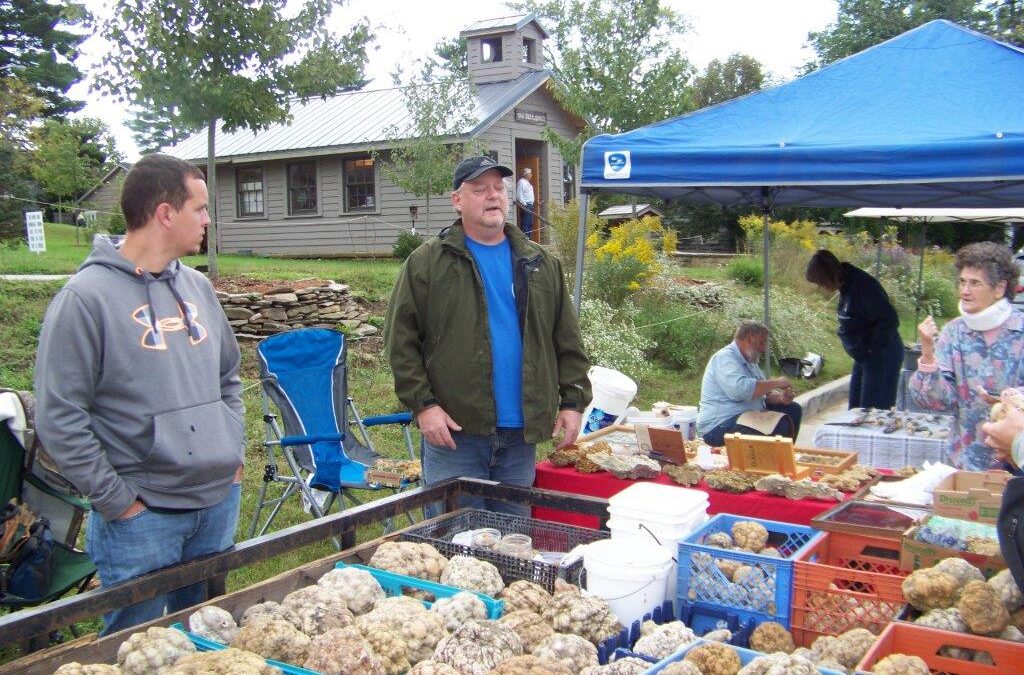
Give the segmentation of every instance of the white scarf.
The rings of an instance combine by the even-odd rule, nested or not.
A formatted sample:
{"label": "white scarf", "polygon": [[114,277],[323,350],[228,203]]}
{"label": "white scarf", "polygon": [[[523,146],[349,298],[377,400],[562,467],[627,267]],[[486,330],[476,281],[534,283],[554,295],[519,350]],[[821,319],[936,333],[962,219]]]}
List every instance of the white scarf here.
{"label": "white scarf", "polygon": [[960,314],[969,329],[981,332],[988,331],[1001,325],[1010,318],[1012,311],[1012,304],[1004,297],[984,309],[974,313],[966,312],[961,301],[959,305]]}

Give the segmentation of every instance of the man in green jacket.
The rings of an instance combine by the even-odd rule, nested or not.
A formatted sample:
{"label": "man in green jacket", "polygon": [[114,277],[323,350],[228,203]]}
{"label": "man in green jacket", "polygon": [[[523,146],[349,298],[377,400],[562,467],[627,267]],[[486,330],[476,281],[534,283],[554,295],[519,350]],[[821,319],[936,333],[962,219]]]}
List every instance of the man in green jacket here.
{"label": "man in green jacket", "polygon": [[[589,366],[559,262],[507,223],[508,197],[504,179],[514,173],[487,156],[463,160],[454,171],[452,205],[460,217],[453,225],[415,250],[405,263],[391,295],[385,327],[385,341],[399,399],[414,412],[422,435],[423,476],[427,485],[461,475],[530,487],[535,477],[536,442],[556,437],[558,449],[574,442],[581,426],[581,414],[590,400]],[[498,501],[463,498],[462,505],[527,515],[529,508]]]}

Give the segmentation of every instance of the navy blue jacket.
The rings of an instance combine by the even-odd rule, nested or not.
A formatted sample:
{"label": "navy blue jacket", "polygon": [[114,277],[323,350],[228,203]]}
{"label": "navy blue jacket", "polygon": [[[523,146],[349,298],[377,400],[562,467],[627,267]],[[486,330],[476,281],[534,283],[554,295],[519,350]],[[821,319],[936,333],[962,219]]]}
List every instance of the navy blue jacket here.
{"label": "navy blue jacket", "polygon": [[1024,477],[1017,477],[1010,480],[1005,489],[1000,511],[997,522],[998,538],[1003,556],[1018,586],[1024,590]]}
{"label": "navy blue jacket", "polygon": [[863,361],[898,338],[899,318],[884,289],[878,281],[862,270],[848,263],[842,263],[844,278],[841,288],[837,314],[839,324],[837,333],[846,352],[856,361]]}

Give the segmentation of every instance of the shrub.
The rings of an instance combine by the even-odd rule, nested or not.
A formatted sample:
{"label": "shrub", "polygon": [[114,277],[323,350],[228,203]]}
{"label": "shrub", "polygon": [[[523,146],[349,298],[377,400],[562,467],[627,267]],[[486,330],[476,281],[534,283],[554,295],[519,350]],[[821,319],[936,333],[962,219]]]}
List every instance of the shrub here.
{"label": "shrub", "polygon": [[611,229],[607,238],[603,240],[596,232],[588,238],[588,247],[592,249],[594,260],[590,265],[590,292],[616,307],[620,306],[630,294],[638,290],[662,269],[651,241],[651,235],[662,233],[660,218],[648,216],[637,220],[629,220]]}
{"label": "shrub", "polygon": [[424,239],[421,235],[408,231],[400,232],[392,249],[393,255],[400,260],[404,261],[423,243]]}
{"label": "shrub", "polygon": [[668,369],[680,371],[700,371],[714,352],[731,340],[732,333],[713,318],[709,309],[687,304],[666,305],[653,297],[646,308],[640,315],[640,321],[649,327],[644,330],[652,343],[646,353],[654,360]]}
{"label": "shrub", "polygon": [[[573,283],[571,278],[575,268],[579,225],[578,220],[578,204],[575,200],[563,205],[550,205],[549,221],[552,235],[551,240],[555,254],[561,261],[570,278],[569,283]],[[588,239],[604,228],[606,224],[605,220],[598,217],[593,209],[588,215],[587,234]]]}
{"label": "shrub", "polygon": [[599,299],[591,297],[584,297],[580,313],[580,327],[585,348],[593,364],[615,369],[624,373],[635,379],[642,379],[651,369],[644,352],[652,346],[650,340],[636,327],[636,310],[631,306],[625,306],[617,310]]}
{"label": "shrub", "polygon": [[749,257],[738,257],[731,261],[727,268],[727,273],[730,278],[745,285],[758,287],[763,285],[764,273],[763,263],[759,260]]}
{"label": "shrub", "polygon": [[[817,304],[813,304],[800,295],[790,294],[784,300],[776,293],[772,295],[770,347],[772,358],[776,360],[786,357],[801,356],[808,351],[821,352],[824,345],[833,339],[830,332],[834,330],[834,314]],[[722,317],[731,336],[740,320],[747,319],[763,321],[763,298],[734,293],[729,295]]]}
{"label": "shrub", "polygon": [[108,233],[117,235],[125,234],[126,230],[126,221],[119,207],[108,217],[107,227]]}

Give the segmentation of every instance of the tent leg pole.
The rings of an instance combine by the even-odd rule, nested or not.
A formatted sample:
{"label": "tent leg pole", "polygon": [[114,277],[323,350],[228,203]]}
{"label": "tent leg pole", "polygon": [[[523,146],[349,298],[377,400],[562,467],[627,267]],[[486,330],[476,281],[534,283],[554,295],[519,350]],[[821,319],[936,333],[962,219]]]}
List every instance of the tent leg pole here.
{"label": "tent leg pole", "polygon": [[763,252],[764,316],[764,324],[769,330],[764,357],[764,372],[770,375],[770,341],[771,339],[770,308],[770,211],[766,206],[763,210]]}
{"label": "tent leg pole", "polygon": [[921,246],[921,250],[919,262],[919,274],[918,278],[917,291],[915,295],[915,318],[914,323],[915,329],[919,322],[919,313],[922,295],[923,277],[923,267],[926,250],[927,221],[923,221],[922,225]]}
{"label": "tent leg pole", "polygon": [[581,306],[583,275],[583,266],[585,250],[587,226],[587,221],[589,206],[589,194],[585,192],[581,192],[579,199],[579,226],[577,239],[574,284],[573,303],[577,316],[579,315]]}

